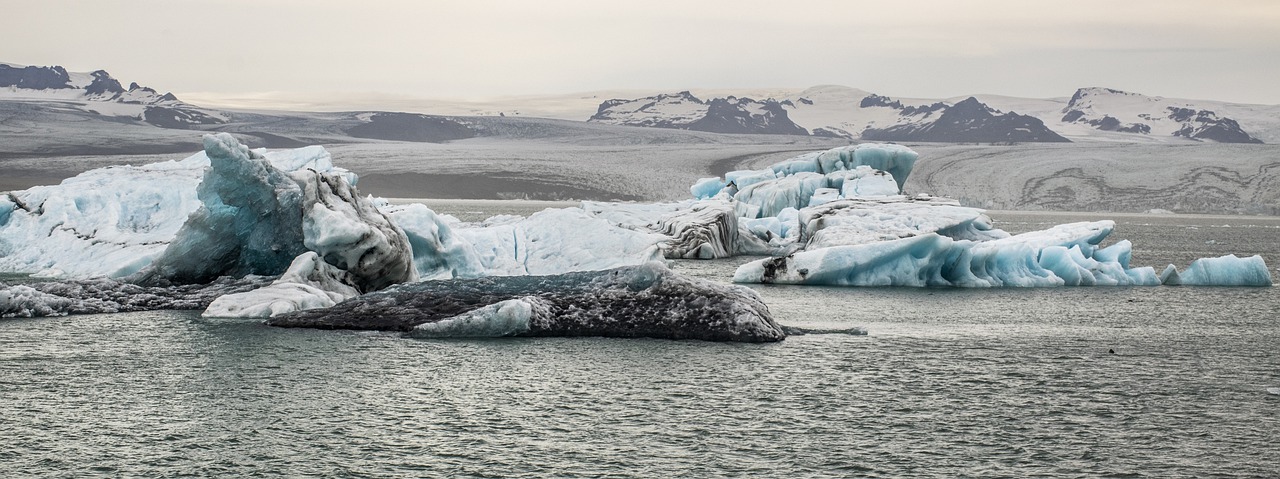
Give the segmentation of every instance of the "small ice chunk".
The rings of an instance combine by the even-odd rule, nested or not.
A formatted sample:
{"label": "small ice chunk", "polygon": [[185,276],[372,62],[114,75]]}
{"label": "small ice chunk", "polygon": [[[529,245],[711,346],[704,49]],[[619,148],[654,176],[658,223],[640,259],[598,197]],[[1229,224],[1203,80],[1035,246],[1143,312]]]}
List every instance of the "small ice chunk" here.
{"label": "small ice chunk", "polygon": [[522,298],[506,300],[435,322],[424,323],[417,326],[408,334],[412,337],[425,338],[465,338],[513,336],[530,330],[533,317],[537,315],[545,316],[550,314],[549,304],[534,296],[527,296]]}
{"label": "small ice chunk", "polygon": [[1241,259],[1233,254],[1215,258],[1203,258],[1193,261],[1187,269],[1179,273],[1173,265],[1168,266],[1161,276],[1162,282],[1167,285],[1228,286],[1273,286],[1270,272],[1261,256],[1257,255]]}
{"label": "small ice chunk", "polygon": [[700,178],[690,189],[690,191],[694,198],[701,199],[706,199],[716,196],[726,186],[726,182],[717,177]]}

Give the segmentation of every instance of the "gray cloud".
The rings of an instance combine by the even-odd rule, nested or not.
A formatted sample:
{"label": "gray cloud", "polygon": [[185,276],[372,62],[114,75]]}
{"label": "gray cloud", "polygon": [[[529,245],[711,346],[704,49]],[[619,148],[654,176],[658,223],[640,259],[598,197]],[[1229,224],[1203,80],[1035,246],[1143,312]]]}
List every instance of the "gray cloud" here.
{"label": "gray cloud", "polygon": [[1280,75],[1280,4],[1267,0],[1217,2],[1170,0],[1041,2],[1015,1],[683,1],[614,2],[551,0],[537,2],[309,1],[294,0],[228,1],[163,0],[79,2],[52,0],[5,6],[13,22],[0,31],[1,60],[29,64],[61,64],[75,70],[107,69],[117,76],[177,92],[333,91],[378,92],[438,97],[476,97],[615,89],[660,89],[806,86],[834,82],[901,97],[945,97],[978,92],[1038,97],[1066,96],[1079,86],[1107,86],[1157,95],[1280,104],[1273,79]]}

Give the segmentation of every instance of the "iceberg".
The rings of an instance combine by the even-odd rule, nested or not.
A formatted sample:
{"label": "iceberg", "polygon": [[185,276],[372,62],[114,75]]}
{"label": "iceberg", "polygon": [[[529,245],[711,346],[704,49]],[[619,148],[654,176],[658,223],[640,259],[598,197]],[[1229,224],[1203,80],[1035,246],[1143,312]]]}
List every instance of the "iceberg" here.
{"label": "iceberg", "polygon": [[983,241],[1005,238],[1008,234],[993,227],[991,220],[981,209],[962,207],[955,201],[925,196],[909,197],[897,195],[871,198],[854,198],[837,200],[798,211],[799,241],[805,243],[808,250],[835,246],[864,244],[935,233],[955,239]]}
{"label": "iceberg", "polygon": [[315,252],[307,252],[297,257],[285,273],[269,285],[254,290],[223,295],[213,300],[201,315],[205,317],[240,318],[266,318],[297,311],[330,307],[344,300],[358,296],[362,293],[355,285],[358,281],[348,272],[326,262]]}
{"label": "iceberg", "polygon": [[1256,286],[1267,287],[1272,286],[1272,277],[1262,257],[1257,255],[1244,258],[1240,258],[1234,255],[1228,255],[1216,258],[1201,258],[1193,261],[1185,271],[1180,273],[1174,265],[1170,264],[1161,274],[1159,280],[1166,285],[1229,286]]}
{"label": "iceberg", "polygon": [[[203,205],[197,191],[212,161],[205,151],[178,161],[167,161],[138,166],[114,166],[91,170],[53,185],[0,194],[0,271],[77,278],[101,277],[122,278],[136,273],[149,265],[162,254],[190,216]],[[346,170],[334,167],[328,152],[323,147],[313,146],[299,149],[275,151],[253,150],[252,154],[265,159],[271,166],[285,173],[307,169],[338,175],[353,180],[355,175]]]}
{"label": "iceberg", "polygon": [[173,240],[157,258],[133,280],[148,284],[183,284],[204,283],[221,276],[277,275],[283,272],[297,256],[303,253],[302,209],[303,195],[300,187],[284,172],[273,167],[265,157],[252,151],[227,134],[204,136],[204,147],[211,164],[197,190],[201,205],[186,221]]}
{"label": "iceberg", "polygon": [[307,169],[288,174],[274,167],[264,156],[254,153],[229,134],[205,135],[205,151],[211,164],[197,192],[203,206],[191,215],[162,254],[149,266],[128,279],[135,283],[153,285],[205,283],[222,276],[273,275],[290,272],[262,291],[241,294],[215,302],[205,316],[261,317],[305,308],[326,307],[353,294],[378,290],[393,284],[418,279],[408,237],[368,200],[357,195],[346,176]]}
{"label": "iceberg", "polygon": [[421,337],[574,336],[639,337],[725,341],[764,342],[781,341],[786,335],[757,295],[750,289],[679,276],[658,261],[641,265],[598,271],[542,276],[499,277],[407,283],[345,301],[330,308],[279,315],[267,321],[272,326],[398,331]]}
{"label": "iceberg", "polygon": [[735,272],[734,282],[743,282],[855,286],[1037,287],[1073,285],[1155,285],[1160,283],[1152,268],[1128,268],[1130,243],[1124,241],[1103,250],[1096,246],[1115,228],[1112,221],[1060,225],[1050,229],[988,241],[956,240],[936,233],[857,245],[835,246],[799,252],[786,257],[760,260],[744,264]]}
{"label": "iceberg", "polygon": [[472,247],[485,275],[502,276],[525,275],[547,275],[578,271],[591,271],[608,269],[626,265],[635,265],[662,259],[662,253],[658,243],[664,240],[664,236],[618,227],[600,218],[595,218],[579,208],[546,209],[516,222],[475,228],[458,228],[453,231]]}
{"label": "iceberg", "polygon": [[186,310],[203,310],[218,297],[254,290],[270,283],[271,277],[248,276],[243,278],[220,278],[208,284],[165,286],[145,286],[108,278],[41,282],[11,286],[0,283],[0,318],[60,316],[69,315],[145,311],[165,309]]}
{"label": "iceberg", "polygon": [[722,199],[712,199],[656,204],[613,203],[584,201],[580,208],[591,215],[623,228],[660,234],[659,245],[664,257],[671,259],[710,259],[736,256],[740,224],[733,205]]}
{"label": "iceberg", "polygon": [[695,199],[703,200],[722,197],[733,201],[738,216],[751,219],[776,216],[785,209],[797,209],[824,204],[838,199],[862,197],[890,196],[899,194],[918,157],[916,153],[908,148],[889,144],[864,144],[799,155],[761,170],[739,170],[726,173],[723,180],[716,178],[702,178],[689,189]]}
{"label": "iceberg", "polygon": [[[723,190],[726,185],[725,181],[717,177],[712,177],[708,178],[701,178],[689,189],[694,198],[699,199],[707,199],[716,196]],[[1,215],[3,210],[0,210]]]}
{"label": "iceberg", "polygon": [[789,176],[804,172],[826,174],[846,170],[852,170],[864,166],[887,173],[895,181],[897,188],[893,193],[901,191],[918,158],[918,153],[902,145],[890,144],[865,143],[863,144],[835,148],[826,151],[804,154],[771,166],[776,174]]}
{"label": "iceberg", "polygon": [[494,217],[479,225],[464,224],[451,217],[439,215],[422,205],[387,206],[386,211],[396,224],[403,228],[412,246],[413,262],[423,279],[466,279],[487,276],[542,275],[581,271],[600,270],[645,263],[663,257],[659,244],[665,238],[658,234],[622,227],[592,215],[580,208],[547,209],[525,218],[509,216]]}
{"label": "iceberg", "polygon": [[293,174],[293,179],[301,186],[303,193],[303,244],[307,250],[315,252],[328,263],[352,276],[352,284],[362,292],[375,291],[400,282],[416,281],[418,277],[410,242],[405,232],[395,224],[367,198],[359,196],[353,185],[341,176],[305,170]]}

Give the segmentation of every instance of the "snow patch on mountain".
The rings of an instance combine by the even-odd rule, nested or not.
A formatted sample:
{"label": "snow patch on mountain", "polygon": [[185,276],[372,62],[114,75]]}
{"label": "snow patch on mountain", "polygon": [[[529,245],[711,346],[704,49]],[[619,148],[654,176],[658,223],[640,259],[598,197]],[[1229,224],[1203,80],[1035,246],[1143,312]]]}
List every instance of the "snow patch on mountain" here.
{"label": "snow patch on mountain", "polygon": [[201,109],[181,101],[171,93],[162,93],[134,82],[126,88],[106,71],[100,70],[87,73],[71,72],[60,66],[28,66],[0,63],[0,100],[13,101],[59,101],[87,112],[113,117],[123,117],[165,128],[189,128],[193,126],[225,123],[228,119],[216,111]]}
{"label": "snow patch on mountain", "polygon": [[1231,118],[1227,112],[1239,109],[1228,107],[1220,113],[1226,105],[1216,102],[1194,102],[1150,96],[1106,88],[1093,87],[1078,89],[1062,110],[1061,123],[1086,124],[1099,130],[1148,135],[1181,137],[1193,140],[1226,143],[1262,143],[1262,141],[1246,131],[1238,120]]}

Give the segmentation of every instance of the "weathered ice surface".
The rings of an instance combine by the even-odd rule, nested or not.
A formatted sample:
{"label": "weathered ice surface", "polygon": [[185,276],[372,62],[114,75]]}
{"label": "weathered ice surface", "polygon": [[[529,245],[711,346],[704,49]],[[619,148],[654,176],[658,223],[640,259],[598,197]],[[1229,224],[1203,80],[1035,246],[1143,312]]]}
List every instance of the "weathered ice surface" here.
{"label": "weathered ice surface", "polygon": [[639,266],[548,276],[494,277],[469,280],[433,281],[403,284],[346,301],[327,309],[300,312],[274,317],[267,322],[273,326],[399,331],[430,337],[477,336],[600,336],[759,342],[778,341],[786,337],[758,296],[749,289],[678,276],[659,262]]}
{"label": "weathered ice surface", "polygon": [[303,243],[307,250],[317,252],[326,262],[350,274],[355,284],[362,292],[374,291],[396,283],[417,280],[418,275],[413,262],[413,256],[407,235],[366,198],[359,195],[353,186],[342,177],[308,170],[293,174],[294,180],[301,186],[303,194]]}
{"label": "weathered ice surface", "polygon": [[808,250],[833,246],[863,244],[935,233],[955,239],[988,240],[1008,237],[1007,233],[993,228],[990,218],[980,209],[959,206],[954,200],[924,196],[909,197],[901,196],[882,196],[884,197],[842,199],[798,210],[799,240]]}
{"label": "weathered ice surface", "polygon": [[207,306],[201,316],[212,317],[264,318],[296,311],[329,307],[339,302],[362,294],[351,274],[326,262],[315,252],[306,252],[298,257],[284,274],[269,285],[249,291],[220,296]]}
{"label": "weathered ice surface", "polygon": [[206,308],[214,299],[224,295],[244,292],[267,285],[272,277],[249,276],[237,279],[226,277],[217,279],[209,284],[166,286],[142,286],[122,281],[109,279],[98,279],[35,283],[11,286],[0,283],[0,317],[38,317],[157,310],[164,309],[197,310]]}
{"label": "weathered ice surface", "polygon": [[1101,285],[1158,285],[1159,281],[1151,267],[1129,268],[1131,245],[1126,240],[1104,249],[1097,248],[1115,226],[1110,220],[1090,223],[1075,223],[990,241],[955,240],[935,233],[895,240],[848,246],[837,246],[804,251],[785,257],[761,260],[745,264],[735,272],[734,281],[744,282],[855,286],[898,286],[1025,287]]}
{"label": "weathered ice surface", "polygon": [[[203,151],[179,161],[165,161],[136,166],[113,166],[91,170],[53,185],[0,194],[0,272],[33,272],[52,277],[124,277],[137,272],[148,265],[165,250],[191,215],[203,206],[198,190],[212,162],[208,154]],[[285,173],[312,170],[355,181],[355,174],[333,166],[328,152],[323,147],[313,146],[299,149],[274,151],[256,150],[246,154],[263,158],[275,169]],[[219,173],[224,172],[229,166],[220,161]],[[216,141],[211,145],[222,148]]]}
{"label": "weathered ice surface", "polygon": [[210,160],[210,168],[196,191],[203,206],[190,216],[175,239],[157,259],[134,279],[140,283],[163,284],[169,282],[183,284],[207,282],[216,277],[255,274],[277,275],[283,272],[296,256],[304,252],[302,222],[302,190],[288,175],[272,166],[263,156],[256,154],[227,134],[204,136],[204,149]]}
{"label": "weathered ice surface", "polygon": [[377,290],[394,283],[417,280],[407,236],[366,198],[360,197],[345,176],[308,169],[286,174],[227,134],[205,135],[205,149],[212,165],[197,190],[203,206],[192,214],[162,256],[131,280],[144,284],[200,283],[219,276],[274,275],[282,273],[304,252],[313,251],[330,264],[349,275],[350,284],[362,292]]}
{"label": "weathered ice surface", "polygon": [[739,219],[732,204],[722,199],[688,200],[683,202],[650,204],[583,202],[581,208],[589,214],[626,228],[658,233],[668,237],[660,245],[664,257],[672,259],[708,259],[730,257],[737,254]]}

